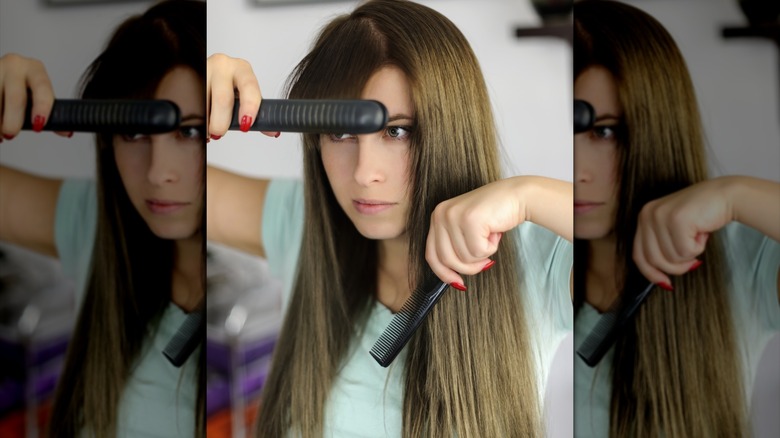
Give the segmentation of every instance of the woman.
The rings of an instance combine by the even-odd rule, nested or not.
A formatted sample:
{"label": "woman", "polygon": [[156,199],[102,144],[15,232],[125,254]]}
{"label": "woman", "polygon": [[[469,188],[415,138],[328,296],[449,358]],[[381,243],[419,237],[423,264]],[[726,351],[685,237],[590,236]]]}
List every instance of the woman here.
{"label": "woman", "polygon": [[704,143],[693,87],[683,59],[672,38],[655,19],[634,7],[607,1],[588,1],[575,4],[575,98],[591,102],[597,115],[593,130],[575,136],[575,289],[575,346],[580,344],[617,296],[642,289],[648,280],[662,289],[654,291],[596,369],[591,369],[578,357],[575,362],[576,436],[653,436],[748,436],[746,399],[759,356],[769,336],[780,328],[778,269],[780,265],[780,184],[741,175],[707,179]]}
{"label": "woman", "polygon": [[[202,82],[205,77],[205,2],[169,1],[154,6],[145,13],[126,20],[115,32],[105,49],[90,66],[84,78],[82,99],[169,99],[179,106],[183,120],[175,132],[152,135],[115,135],[108,133],[97,135],[98,182],[49,180],[4,168],[0,174],[3,202],[0,238],[61,258],[64,269],[76,278],[77,300],[81,308],[56,394],[49,431],[52,436],[190,436],[204,434],[204,397],[203,348],[177,369],[161,353],[191,310],[196,310],[204,295],[202,222],[204,213],[203,185],[205,114]],[[39,131],[47,122],[54,94],[41,62],[11,54],[0,59],[0,86],[6,99],[1,119],[4,138],[12,139],[20,130],[25,106],[25,87],[31,88],[33,126]]]}
{"label": "woman", "polygon": [[[542,433],[541,400],[549,360],[571,321],[569,288],[571,221],[571,185],[560,181],[526,176],[500,179],[496,133],[479,64],[464,37],[448,19],[428,8],[406,1],[370,1],[328,23],[290,78],[289,98],[358,98],[379,100],[387,107],[391,120],[383,131],[367,135],[335,134],[303,136],[304,183],[248,179],[216,169],[208,170],[208,238],[268,257],[270,267],[286,281],[286,317],[262,398],[257,429],[258,436],[458,436],[538,436]],[[391,367],[382,369],[367,352],[429,269],[442,280],[465,293],[447,292]],[[228,129],[235,85],[241,100],[239,118],[247,129],[260,104],[260,89],[247,62],[216,54],[208,60],[211,140],[222,138]]]}

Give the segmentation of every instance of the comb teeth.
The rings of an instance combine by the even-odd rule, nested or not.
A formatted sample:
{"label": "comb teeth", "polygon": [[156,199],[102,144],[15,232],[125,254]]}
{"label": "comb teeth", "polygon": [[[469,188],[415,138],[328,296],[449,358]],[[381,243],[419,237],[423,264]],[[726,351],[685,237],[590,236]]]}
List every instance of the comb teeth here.
{"label": "comb teeth", "polygon": [[651,283],[646,286],[644,290],[626,302],[627,305],[623,306],[623,300],[619,296],[610,307],[610,309],[601,316],[599,320],[585,340],[577,349],[577,353],[589,367],[593,367],[597,365],[616,340],[618,334],[621,330],[636,313],[653,289],[654,285]]}
{"label": "comb teeth", "polygon": [[201,341],[204,316],[204,309],[199,309],[187,315],[187,316],[172,339],[168,343],[163,351],[164,356],[175,366],[180,368]]}
{"label": "comb teeth", "polygon": [[577,350],[577,354],[583,359],[588,366],[593,367],[598,363],[612,344],[610,337],[614,337],[616,333],[615,329],[618,318],[618,312],[612,309],[610,309],[600,317],[598,322]]}
{"label": "comb teeth", "polygon": [[441,297],[449,285],[438,280],[432,288],[419,288],[415,290],[378,339],[370,350],[371,356],[383,367],[389,366],[405,345],[431,310]]}

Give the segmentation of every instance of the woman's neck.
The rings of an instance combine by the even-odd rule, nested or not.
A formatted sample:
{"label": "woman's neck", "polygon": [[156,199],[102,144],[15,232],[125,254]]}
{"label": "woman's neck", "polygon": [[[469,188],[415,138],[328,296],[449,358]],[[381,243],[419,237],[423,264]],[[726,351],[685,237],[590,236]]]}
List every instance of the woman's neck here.
{"label": "woman's neck", "polygon": [[202,234],[198,234],[189,238],[175,241],[174,265],[172,279],[172,302],[187,312],[194,310],[201,303],[204,293],[203,270],[204,266],[202,240]]}
{"label": "woman's neck", "polygon": [[617,283],[617,276],[615,275],[616,263],[615,251],[616,247],[616,239],[613,233],[601,239],[593,240],[588,241],[588,266],[586,271],[585,288],[585,301],[601,312],[607,311],[614,300],[619,294]]}
{"label": "woman's neck", "polygon": [[377,300],[395,313],[399,311],[411,293],[409,286],[409,269],[408,260],[409,242],[407,237],[404,235],[395,239],[384,240],[378,241],[378,271]]}

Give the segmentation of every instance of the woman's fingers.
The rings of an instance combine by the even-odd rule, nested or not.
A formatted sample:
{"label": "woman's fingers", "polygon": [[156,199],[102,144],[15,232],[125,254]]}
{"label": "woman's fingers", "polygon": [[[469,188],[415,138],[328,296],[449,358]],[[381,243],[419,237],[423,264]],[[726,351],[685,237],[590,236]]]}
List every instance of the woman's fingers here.
{"label": "woman's fingers", "polygon": [[240,101],[240,106],[238,112],[238,117],[241,131],[247,132],[255,121],[255,118],[258,113],[262,98],[258,82],[252,69],[248,62],[242,60],[237,66],[234,78],[234,82]]}
{"label": "woman's fingers", "polygon": [[646,229],[638,233],[635,237],[633,252],[634,261],[638,269],[642,274],[646,278],[654,284],[671,284],[671,280],[664,271],[670,267],[665,263],[658,263],[661,261],[660,252],[654,234],[651,230]]}
{"label": "woman's fingers", "polygon": [[459,273],[447,265],[442,259],[442,254],[440,249],[441,241],[446,239],[441,236],[437,236],[436,231],[431,226],[426,242],[426,260],[434,274],[441,280],[448,284],[454,284],[463,285],[465,284]]}
{"label": "woman's fingers", "polygon": [[9,54],[0,58],[0,132],[5,139],[10,139],[16,136],[21,129],[27,112],[28,99],[30,99],[31,113],[34,130],[39,131],[44,127],[53,106],[54,97],[52,86],[43,64],[39,61],[14,54]]}
{"label": "woman's fingers", "polygon": [[669,275],[683,275],[702,264],[697,257],[705,251],[710,229],[719,229],[728,222],[728,214],[718,194],[710,189],[706,183],[701,183],[649,203],[644,206],[638,218],[637,231],[634,241],[633,257],[638,269],[650,281],[668,288],[672,284]]}
{"label": "woman's fingers", "polygon": [[33,127],[36,131],[43,127],[48,119],[53,105],[54,97],[52,85],[43,65],[38,61],[34,61],[30,66],[27,78],[27,84],[31,92],[32,103],[31,112],[31,119],[33,123]]}
{"label": "woman's fingers", "polygon": [[450,283],[463,284],[462,275],[473,275],[478,274],[493,265],[490,257],[497,251],[502,232],[490,232],[488,215],[480,215],[478,211],[486,211],[486,209],[474,209],[470,207],[459,208],[469,203],[464,202],[465,198],[456,199],[457,203],[452,200],[441,203],[433,212],[426,248],[426,259],[434,272],[441,280]]}
{"label": "woman's fingers", "polygon": [[[262,97],[258,81],[250,64],[242,59],[232,58],[223,54],[216,54],[209,57],[207,64],[207,105],[209,112],[207,119],[209,136],[213,139],[218,139],[225,135],[232,121],[235,97],[240,100],[237,116],[241,131],[247,132],[254,123],[261,103]],[[266,136],[279,137],[279,132],[263,132]]]}
{"label": "woman's fingers", "polygon": [[235,97],[233,86],[233,78],[236,60],[221,54],[214,54],[207,61],[207,101],[208,107],[207,128],[210,138],[219,138],[225,134],[229,127],[232,116],[232,110]]}

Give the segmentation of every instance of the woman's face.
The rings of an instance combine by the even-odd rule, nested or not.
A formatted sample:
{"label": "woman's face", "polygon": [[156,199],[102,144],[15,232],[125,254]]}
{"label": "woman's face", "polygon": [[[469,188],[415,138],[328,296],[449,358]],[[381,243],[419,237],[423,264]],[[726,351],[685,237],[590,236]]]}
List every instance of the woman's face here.
{"label": "woman's face", "polygon": [[622,108],[618,100],[617,90],[614,78],[606,68],[599,66],[593,66],[584,70],[575,80],[574,93],[575,99],[584,100],[592,105],[596,113],[595,123],[593,129],[574,135],[574,211],[575,215],[574,226],[575,238],[590,240],[604,238],[613,231],[617,204],[617,173],[616,168],[618,132],[622,124]]}
{"label": "woman's face", "polygon": [[405,74],[398,67],[388,66],[379,70],[370,77],[363,91],[362,98],[375,100],[384,104],[388,110],[389,120],[387,128],[381,132],[360,135],[340,134],[322,135],[320,139],[322,161],[330,183],[338,203],[361,234],[366,238],[382,240],[400,237],[406,230],[407,213],[409,209],[408,173],[411,131],[415,123],[415,115],[408,81]]}
{"label": "woman's face", "polygon": [[177,240],[192,237],[200,231],[203,202],[202,184],[204,160],[204,127],[205,123],[204,104],[205,100],[202,81],[193,69],[185,67],[176,67],[163,76],[153,98],[171,100],[179,106],[182,117],[181,126],[174,132],[151,135],[115,135],[114,140],[114,151],[116,163],[125,188],[132,203],[153,233],[160,238]]}

